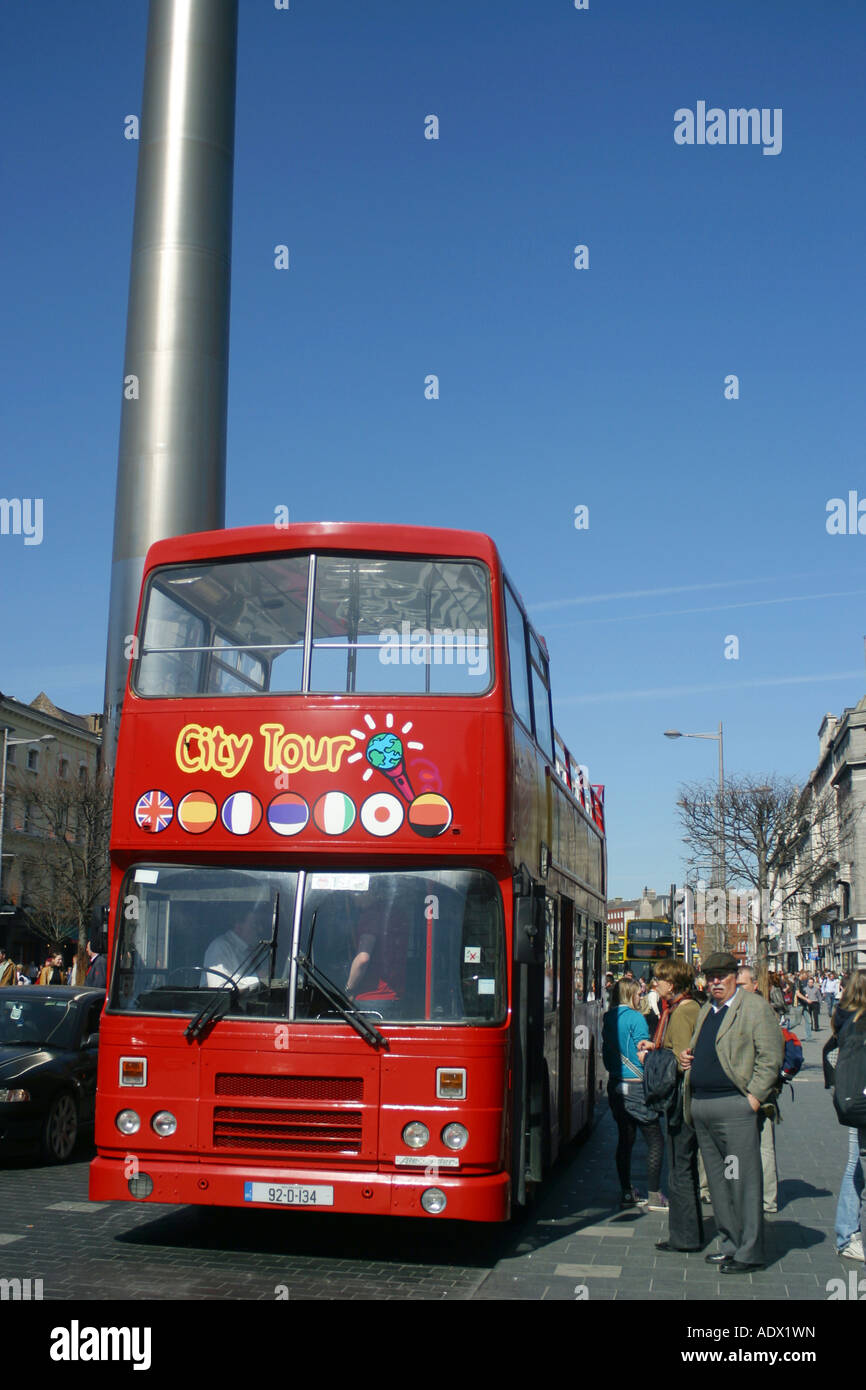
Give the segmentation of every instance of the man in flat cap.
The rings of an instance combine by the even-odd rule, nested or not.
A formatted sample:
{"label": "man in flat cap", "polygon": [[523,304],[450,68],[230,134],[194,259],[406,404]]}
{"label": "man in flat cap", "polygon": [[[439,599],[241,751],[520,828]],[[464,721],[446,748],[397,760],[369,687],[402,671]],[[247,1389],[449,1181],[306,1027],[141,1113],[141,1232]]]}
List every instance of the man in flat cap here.
{"label": "man in flat cap", "polygon": [[763,1188],[758,1121],[760,1107],[771,1095],[778,1082],[785,1047],[774,1011],[761,995],[737,988],[738,960],[728,952],[716,952],[703,961],[709,999],[700,1012],[689,1048],[679,1055],[686,1074],[684,1097],[684,1119],[694,1127],[708,1177],[711,1199],[720,1238],[719,1251],[705,1258],[724,1274],[746,1273],[764,1267]]}

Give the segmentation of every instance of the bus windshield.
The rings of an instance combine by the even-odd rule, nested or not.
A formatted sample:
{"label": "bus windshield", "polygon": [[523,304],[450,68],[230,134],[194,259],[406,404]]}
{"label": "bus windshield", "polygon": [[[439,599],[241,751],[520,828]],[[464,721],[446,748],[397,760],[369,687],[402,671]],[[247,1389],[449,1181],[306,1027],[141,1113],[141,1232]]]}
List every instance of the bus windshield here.
{"label": "bus windshield", "polygon": [[488,873],[471,870],[442,870],[331,872],[228,870],[214,867],[140,866],[131,870],[124,883],[110,1009],[118,1012],[194,1015],[217,989],[231,994],[220,1016],[338,1022],[341,1018],[304,968],[305,959],[375,1020],[404,1023],[501,1023],[505,1016],[506,990],[502,905],[497,883]]}
{"label": "bus windshield", "polygon": [[284,693],[483,694],[491,687],[489,571],[479,561],[382,558],[374,556],[294,554],[162,568],[150,576],[144,603],[140,648],[132,684],[138,694],[147,697]]}

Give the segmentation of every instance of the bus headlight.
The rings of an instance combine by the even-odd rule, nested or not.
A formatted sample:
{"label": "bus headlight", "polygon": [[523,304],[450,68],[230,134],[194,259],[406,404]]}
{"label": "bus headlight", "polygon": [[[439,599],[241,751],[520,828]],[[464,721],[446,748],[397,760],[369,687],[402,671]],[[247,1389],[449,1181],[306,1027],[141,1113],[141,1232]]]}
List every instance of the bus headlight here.
{"label": "bus headlight", "polygon": [[421,1149],[427,1145],[430,1137],[429,1130],[425,1124],[416,1121],[408,1123],[402,1130],[402,1140],[407,1147],[414,1149]]}
{"label": "bus headlight", "polygon": [[155,1132],[162,1137],[173,1135],[177,1128],[177,1121],[175,1116],[169,1111],[161,1111],[153,1116],[151,1123]]}
{"label": "bus headlight", "polygon": [[455,1151],[463,1149],[468,1141],[468,1131],[462,1124],[456,1123],[451,1123],[443,1129],[441,1136],[443,1143],[450,1149]]}
{"label": "bus headlight", "polygon": [[430,1214],[439,1214],[444,1210],[447,1204],[447,1199],[445,1194],[440,1188],[427,1188],[422,1194],[420,1200],[423,1209]]}
{"label": "bus headlight", "polygon": [[139,1115],[134,1111],[130,1109],[122,1110],[117,1116],[115,1123],[119,1131],[125,1135],[131,1135],[137,1133],[141,1125],[141,1121]]}

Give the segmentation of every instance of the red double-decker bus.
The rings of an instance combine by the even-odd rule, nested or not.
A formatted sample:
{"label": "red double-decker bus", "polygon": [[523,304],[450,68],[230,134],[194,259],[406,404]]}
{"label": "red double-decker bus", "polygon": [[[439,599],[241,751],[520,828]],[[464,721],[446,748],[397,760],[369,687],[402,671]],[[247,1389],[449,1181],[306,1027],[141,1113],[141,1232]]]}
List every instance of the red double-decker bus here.
{"label": "red double-decker bus", "polygon": [[488,537],[471,532],[377,525],[313,524],[197,534],[159,543],[148,554],[116,763],[111,849],[110,976],[101,1036],[91,1198],[502,1220],[592,1115],[606,884],[601,797],[585,797],[576,764],[554,731],[547,655]]}

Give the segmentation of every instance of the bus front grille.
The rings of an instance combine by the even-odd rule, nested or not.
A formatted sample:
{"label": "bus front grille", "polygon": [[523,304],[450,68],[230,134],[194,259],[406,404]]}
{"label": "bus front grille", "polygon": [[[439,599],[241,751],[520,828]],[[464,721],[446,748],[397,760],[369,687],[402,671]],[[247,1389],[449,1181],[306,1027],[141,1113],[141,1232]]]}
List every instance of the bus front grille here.
{"label": "bus front grille", "polygon": [[343,1155],[360,1153],[362,1137],[362,1111],[309,1111],[244,1107],[215,1107],[213,1128],[213,1148],[219,1149],[253,1150],[287,1154],[306,1153]]}
{"label": "bus front grille", "polygon": [[302,1076],[286,1075],[259,1075],[219,1073],[215,1076],[214,1095],[291,1100],[334,1101],[363,1102],[363,1077]]}

